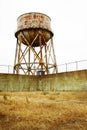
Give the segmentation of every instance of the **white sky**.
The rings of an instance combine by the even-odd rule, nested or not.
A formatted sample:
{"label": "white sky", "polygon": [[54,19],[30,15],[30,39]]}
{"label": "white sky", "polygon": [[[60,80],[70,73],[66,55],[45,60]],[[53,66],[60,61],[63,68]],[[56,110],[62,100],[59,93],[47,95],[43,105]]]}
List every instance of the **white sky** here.
{"label": "white sky", "polygon": [[55,51],[57,63],[58,64],[66,63],[75,61],[87,59],[87,14],[87,0],[0,0],[0,65],[4,64],[5,65],[14,65],[15,50],[16,44],[16,39],[14,35],[15,32],[17,27],[17,18],[22,14],[30,12],[38,12],[47,14],[51,19],[51,26],[54,33],[54,41]]}

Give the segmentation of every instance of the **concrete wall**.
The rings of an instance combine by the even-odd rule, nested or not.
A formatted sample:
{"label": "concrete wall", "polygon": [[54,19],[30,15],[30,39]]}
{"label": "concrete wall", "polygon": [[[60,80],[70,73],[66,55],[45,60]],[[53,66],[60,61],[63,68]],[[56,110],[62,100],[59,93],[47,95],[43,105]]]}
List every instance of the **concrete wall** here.
{"label": "concrete wall", "polygon": [[45,90],[80,90],[78,91],[83,90],[87,90],[87,70],[81,70],[83,71],[68,72],[49,75],[41,76],[28,76],[22,75],[6,74],[0,74],[0,91],[28,91]]}
{"label": "concrete wall", "polygon": [[33,91],[31,90],[37,90],[37,77],[33,76],[18,75],[10,74],[0,74],[0,90],[3,91],[1,90],[8,91],[31,91],[29,90]]}
{"label": "concrete wall", "polygon": [[51,75],[39,77],[37,78],[40,79],[38,78],[42,79],[37,81],[39,82],[38,85],[39,88],[37,89],[44,90],[87,90],[87,70],[84,70],[82,71],[68,72],[56,74],[57,75]]}

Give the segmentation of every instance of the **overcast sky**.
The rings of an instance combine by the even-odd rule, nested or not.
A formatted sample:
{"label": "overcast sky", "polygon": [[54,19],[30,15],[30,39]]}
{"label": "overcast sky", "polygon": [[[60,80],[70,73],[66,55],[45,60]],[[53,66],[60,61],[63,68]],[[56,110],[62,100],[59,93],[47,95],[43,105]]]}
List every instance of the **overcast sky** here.
{"label": "overcast sky", "polygon": [[54,42],[55,52],[56,56],[57,64],[60,64],[70,62],[87,59],[87,0],[0,0],[0,66],[1,64],[10,65],[14,65],[15,50],[16,44],[16,39],[14,35],[15,32],[17,27],[17,18],[22,14],[30,12],[38,12],[47,14],[51,19],[51,25],[54,35],[54,39],[53,37]]}

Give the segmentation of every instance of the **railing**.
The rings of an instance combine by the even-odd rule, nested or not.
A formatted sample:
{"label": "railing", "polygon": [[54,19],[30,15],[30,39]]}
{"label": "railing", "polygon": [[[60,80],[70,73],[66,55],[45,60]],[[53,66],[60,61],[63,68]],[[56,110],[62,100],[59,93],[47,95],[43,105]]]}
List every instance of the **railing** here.
{"label": "railing", "polygon": [[[83,70],[87,69],[87,60],[80,60],[82,61],[77,61],[63,64],[57,65],[58,69],[58,73],[65,72],[74,71]],[[9,65],[0,65],[0,73],[7,73],[12,74],[13,72],[13,66]]]}
{"label": "railing", "polygon": [[75,71],[87,69],[87,60],[80,60],[82,61],[77,61],[63,64],[59,65],[58,66],[58,71],[59,73],[64,72]]}
{"label": "railing", "polygon": [[9,74],[13,73],[13,66],[9,65],[0,65],[0,73],[9,73]]}

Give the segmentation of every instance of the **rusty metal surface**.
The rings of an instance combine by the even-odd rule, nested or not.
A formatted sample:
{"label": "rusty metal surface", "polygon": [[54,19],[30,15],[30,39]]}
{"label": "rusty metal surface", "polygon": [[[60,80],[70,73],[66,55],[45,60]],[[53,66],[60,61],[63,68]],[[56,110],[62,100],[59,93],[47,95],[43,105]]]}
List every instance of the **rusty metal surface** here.
{"label": "rusty metal surface", "polygon": [[[16,32],[16,37],[18,37],[23,44],[27,45],[25,39],[20,35],[21,30],[23,34],[25,36],[29,43],[31,43],[34,39],[36,36],[37,38],[37,33],[38,35],[38,36],[41,35],[44,37],[40,40],[43,40],[41,41],[44,46],[46,44],[44,43],[50,40],[53,35],[52,33],[44,29],[38,28],[32,29],[34,28],[30,28],[28,29],[20,30],[20,31]],[[40,46],[39,45],[39,41],[38,43],[39,40],[39,36],[38,38],[34,41],[33,46],[34,47]],[[45,42],[44,41],[45,38]]]}
{"label": "rusty metal surface", "polygon": [[[53,32],[52,34],[50,23],[51,21],[50,19],[47,15],[39,13],[26,13],[28,14],[24,14],[19,17],[17,23],[17,30],[15,34],[15,36],[20,38],[23,43],[26,44],[26,43],[22,37],[20,37],[20,33],[20,31],[23,31],[23,33],[26,37],[29,42],[33,42],[32,41],[37,34],[38,33],[42,34],[44,37],[47,43],[47,41],[53,36]],[[36,41],[35,42],[34,46],[38,46],[38,40]],[[43,45],[44,44],[44,40],[42,40]]]}
{"label": "rusty metal surface", "polygon": [[51,30],[50,22],[51,22],[50,18],[46,15],[41,13],[27,13],[22,15],[18,18],[17,33],[16,31],[15,35],[17,39],[17,42],[15,58],[14,67],[14,73],[18,74],[22,73],[26,75],[36,75],[38,71],[45,72],[45,74],[52,73],[57,73],[57,68],[55,54],[53,44],[53,40],[52,38],[53,34]]}
{"label": "rusty metal surface", "polygon": [[41,28],[46,29],[50,31],[51,31],[50,21],[51,21],[49,17],[47,15],[39,13],[29,13],[21,15],[18,19],[17,31],[22,29],[29,28]]}

